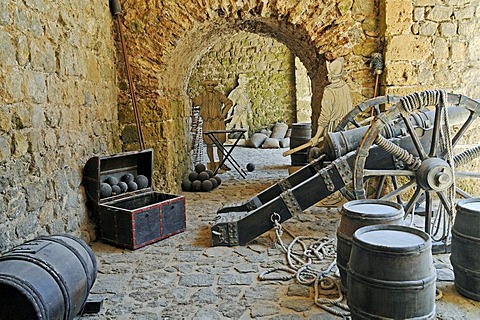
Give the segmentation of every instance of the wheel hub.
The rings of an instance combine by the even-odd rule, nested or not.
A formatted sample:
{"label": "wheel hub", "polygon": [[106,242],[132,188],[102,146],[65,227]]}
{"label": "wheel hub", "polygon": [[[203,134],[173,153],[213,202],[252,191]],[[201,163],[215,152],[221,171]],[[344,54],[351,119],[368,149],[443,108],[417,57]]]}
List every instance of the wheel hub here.
{"label": "wheel hub", "polygon": [[454,179],[454,175],[452,169],[448,163],[444,160],[437,158],[430,158],[423,161],[421,165],[416,174],[417,180],[419,185],[425,190],[443,191],[450,187],[453,183]]}

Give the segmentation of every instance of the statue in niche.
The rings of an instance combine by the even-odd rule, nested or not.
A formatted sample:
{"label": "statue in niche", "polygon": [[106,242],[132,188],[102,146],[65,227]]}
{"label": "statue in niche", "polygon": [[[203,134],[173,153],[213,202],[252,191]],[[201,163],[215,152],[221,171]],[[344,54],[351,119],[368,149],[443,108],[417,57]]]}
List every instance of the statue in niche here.
{"label": "statue in niche", "polygon": [[353,107],[350,88],[344,79],[343,64],[344,66],[344,58],[340,57],[331,62],[327,61],[327,76],[330,84],[325,87],[321,104],[321,111],[318,120],[318,128],[315,136],[311,138],[312,145],[317,145],[320,138],[328,132],[333,131],[341,120],[346,115],[351,111]]}
{"label": "statue in niche", "polygon": [[227,125],[227,129],[246,129],[247,131],[244,136],[248,140],[249,121],[252,116],[252,108],[251,110],[252,103],[250,99],[250,96],[247,90],[247,86],[248,80],[245,74],[240,74],[238,80],[238,86],[229,93],[228,98],[233,101],[233,107],[229,112],[227,120],[231,120]]}
{"label": "statue in niche", "polygon": [[[199,107],[200,111],[200,115],[203,121],[203,132],[215,130],[225,130],[225,119],[233,104],[232,101],[223,94],[215,89],[219,82],[212,80],[205,80],[202,84],[205,88],[204,92],[193,98],[193,108]],[[213,149],[214,142],[208,136],[204,136],[204,141],[207,146],[207,154],[209,159],[208,168],[213,171],[216,167]],[[216,135],[217,139],[223,144],[226,140],[226,135],[222,133]],[[220,149],[217,148],[217,152],[220,163],[223,161],[223,154]],[[223,165],[222,170],[230,170],[227,166]]]}

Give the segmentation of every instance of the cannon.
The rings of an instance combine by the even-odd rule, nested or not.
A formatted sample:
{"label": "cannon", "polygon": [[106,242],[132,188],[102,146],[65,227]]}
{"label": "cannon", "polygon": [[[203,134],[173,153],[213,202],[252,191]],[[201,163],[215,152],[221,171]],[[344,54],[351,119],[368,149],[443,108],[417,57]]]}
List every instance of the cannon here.
{"label": "cannon", "polygon": [[[463,95],[448,93],[442,90],[428,90],[401,97],[391,96],[382,96],[360,103],[342,120],[336,130],[328,133],[324,139],[321,156],[304,167],[243,203],[235,205],[228,205],[220,209],[210,227],[212,246],[231,246],[244,245],[274,227],[276,222],[280,223],[303,211],[339,190],[348,200],[370,197],[399,202],[404,208],[405,216],[414,215],[417,204],[422,203],[425,207],[425,231],[433,237],[441,228],[448,229],[455,214],[455,196],[466,198],[473,196],[457,185],[456,178],[479,178],[475,172],[460,172],[455,169],[472,162],[480,156],[480,144],[474,144],[455,154],[454,149],[462,139],[468,138],[469,129],[480,114],[480,103]],[[375,183],[374,193],[369,193],[366,185]],[[445,239],[448,233],[444,230],[438,239]]]}

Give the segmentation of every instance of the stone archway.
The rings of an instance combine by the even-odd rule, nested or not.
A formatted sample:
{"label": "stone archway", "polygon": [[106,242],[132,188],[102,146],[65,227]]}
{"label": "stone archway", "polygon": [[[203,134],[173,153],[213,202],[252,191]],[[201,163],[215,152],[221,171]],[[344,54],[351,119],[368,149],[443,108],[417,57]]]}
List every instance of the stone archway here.
{"label": "stone archway", "polygon": [[[354,56],[353,47],[365,40],[361,33],[361,25],[352,18],[353,3],[345,8],[344,1],[328,1],[320,3],[316,1],[308,1],[297,4],[287,1],[230,1],[210,0],[201,2],[183,1],[146,2],[137,0],[125,0],[124,6],[127,37],[135,85],[138,95],[137,100],[139,105],[147,146],[155,148],[155,184],[157,189],[170,190],[178,189],[178,184],[187,168],[188,140],[190,101],[185,92],[193,65],[214,43],[231,34],[241,30],[274,38],[288,47],[304,64],[312,81],[312,121],[315,128],[319,112],[323,89],[326,84],[325,53],[330,53],[333,57],[342,56]],[[136,149],[135,138],[132,134],[132,120],[127,91],[121,90],[119,101],[119,116],[125,150]],[[119,67],[119,78],[124,79],[122,72]],[[361,57],[358,62],[365,63]]]}
{"label": "stone archway", "polygon": [[[191,32],[174,51],[172,56],[177,57],[174,63],[170,64],[171,69],[167,69],[165,73],[169,79],[163,79],[164,83],[174,81],[171,77],[173,75],[178,84],[178,88],[182,88],[182,92],[177,93],[183,97],[185,109],[185,114],[189,114],[191,101],[187,94],[187,87],[191,72],[193,67],[196,63],[214,43],[230,36],[240,30],[264,36],[270,37],[284,44],[304,65],[311,80],[312,86],[312,113],[311,117],[312,127],[316,128],[318,118],[320,111],[320,104],[322,97],[324,88],[328,83],[326,77],[325,58],[323,54],[318,54],[312,42],[309,42],[307,37],[298,30],[293,30],[294,28],[286,23],[280,23],[274,19],[271,18],[253,19],[242,21],[236,19],[233,21],[213,21],[206,23],[202,29],[197,32]],[[184,125],[187,132],[189,125],[187,117]]]}

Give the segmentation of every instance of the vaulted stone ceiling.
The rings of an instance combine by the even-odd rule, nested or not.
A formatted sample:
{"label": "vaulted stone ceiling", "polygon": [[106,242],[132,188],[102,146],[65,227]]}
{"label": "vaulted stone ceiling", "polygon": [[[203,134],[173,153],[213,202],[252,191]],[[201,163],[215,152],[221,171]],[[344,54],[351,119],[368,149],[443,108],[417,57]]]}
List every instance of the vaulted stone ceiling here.
{"label": "vaulted stone ceiling", "polygon": [[[367,63],[367,56],[378,48],[378,21],[376,1],[318,0],[295,1],[289,0],[266,1],[258,0],[200,0],[162,1],[126,0],[121,2],[123,9],[123,21],[126,39],[144,124],[148,136],[166,138],[163,142],[157,138],[154,143],[147,135],[150,144],[168,155],[183,147],[185,141],[181,139],[170,151],[167,141],[173,133],[176,137],[187,136],[190,103],[186,93],[189,76],[194,65],[213,44],[241,30],[273,38],[287,46],[304,64],[312,81],[312,120],[314,128],[318,117],[323,89],[327,82],[324,60],[346,55],[355,63],[347,66],[352,72],[364,74],[370,78]],[[127,126],[130,112],[128,90],[122,90],[120,94],[120,118]],[[119,71],[120,86],[125,77],[120,58]],[[360,95],[365,81],[352,90]],[[175,168],[179,163],[172,163]]]}

